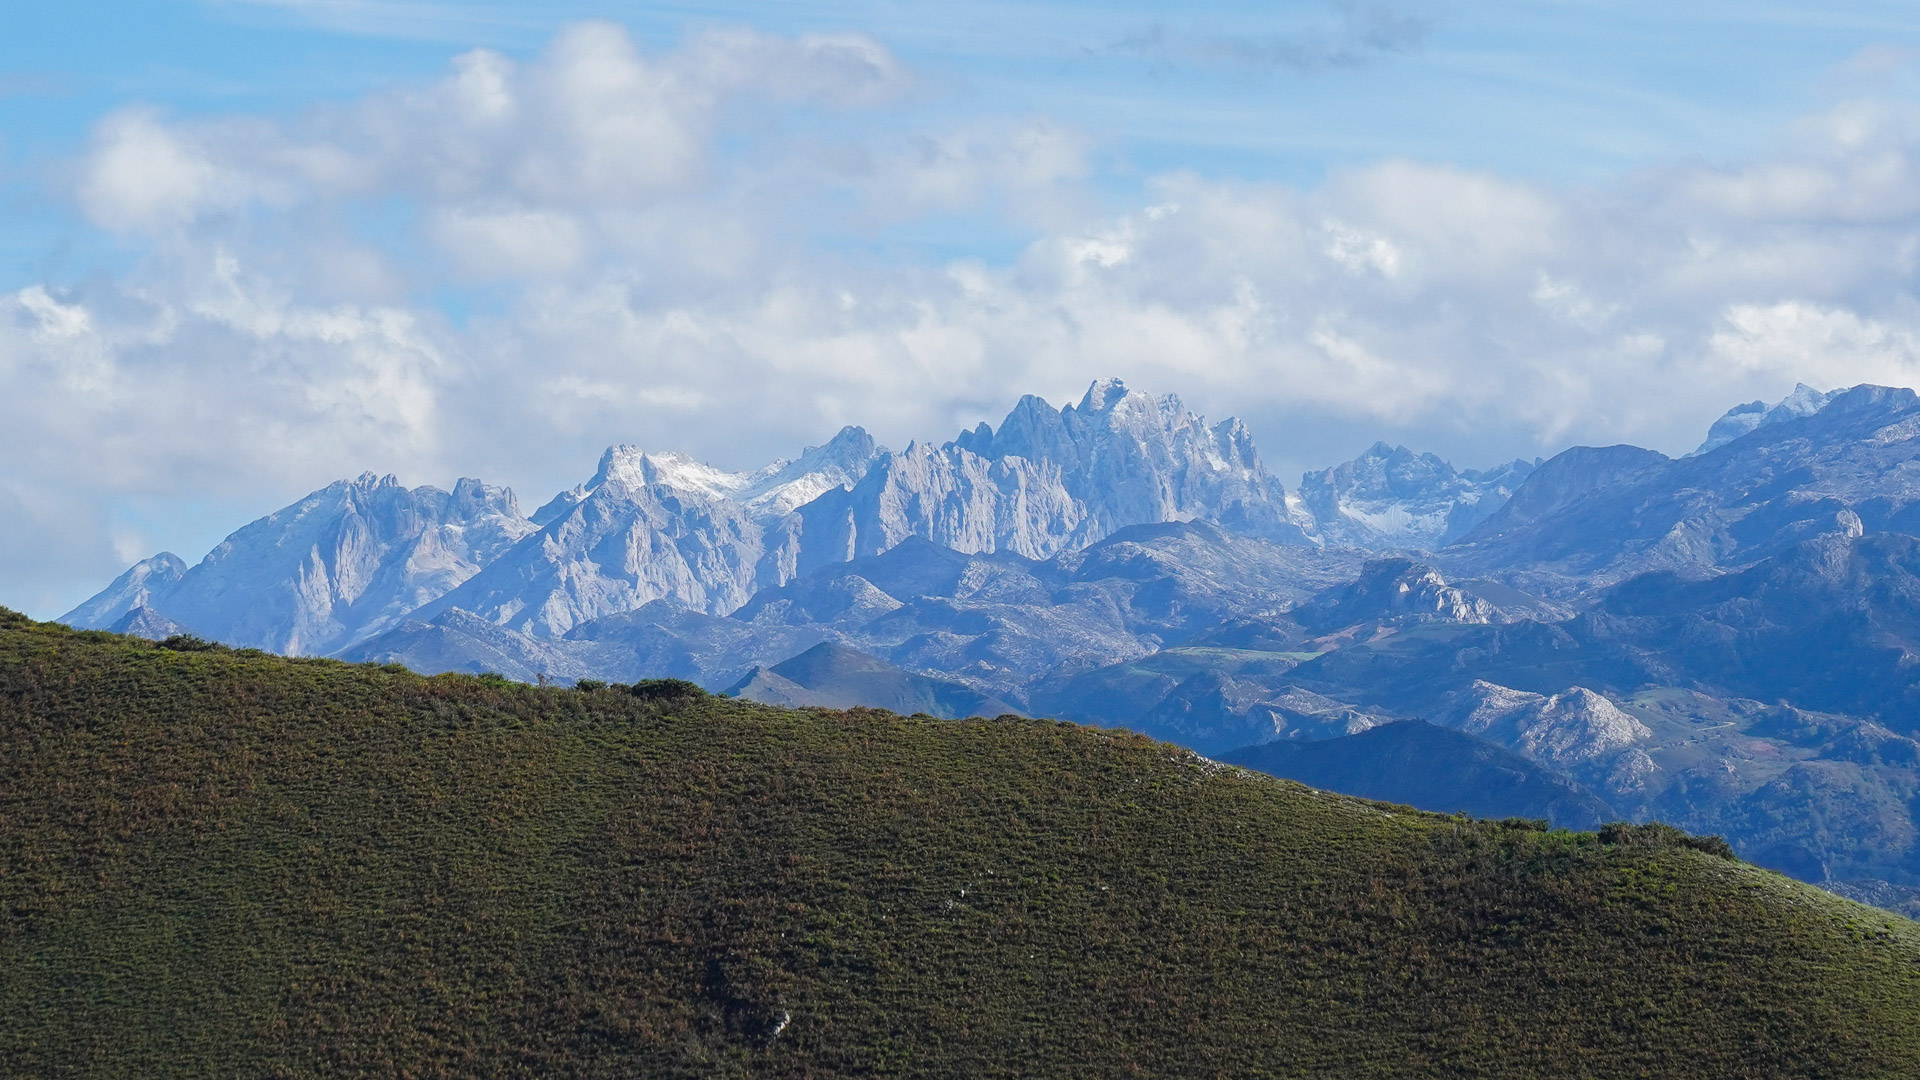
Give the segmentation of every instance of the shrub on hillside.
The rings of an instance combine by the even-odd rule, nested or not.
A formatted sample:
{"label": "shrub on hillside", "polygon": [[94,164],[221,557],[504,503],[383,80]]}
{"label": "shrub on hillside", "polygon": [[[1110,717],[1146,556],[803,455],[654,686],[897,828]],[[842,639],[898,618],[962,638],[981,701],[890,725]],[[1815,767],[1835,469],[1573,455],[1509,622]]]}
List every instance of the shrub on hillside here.
{"label": "shrub on hillside", "polygon": [[1598,835],[1603,843],[1637,850],[1656,851],[1677,848],[1687,848],[1725,859],[1737,860],[1737,856],[1726,840],[1718,835],[1696,836],[1670,825],[1658,822],[1635,824],[1624,822],[1615,822],[1603,826]]}
{"label": "shrub on hillside", "polygon": [[637,681],[628,688],[630,695],[643,700],[674,700],[707,697],[707,692],[697,684],[687,680],[675,678],[656,678]]}
{"label": "shrub on hillside", "polygon": [[174,634],[156,643],[159,648],[179,652],[226,652],[231,651],[230,647],[218,642],[207,640],[191,634]]}

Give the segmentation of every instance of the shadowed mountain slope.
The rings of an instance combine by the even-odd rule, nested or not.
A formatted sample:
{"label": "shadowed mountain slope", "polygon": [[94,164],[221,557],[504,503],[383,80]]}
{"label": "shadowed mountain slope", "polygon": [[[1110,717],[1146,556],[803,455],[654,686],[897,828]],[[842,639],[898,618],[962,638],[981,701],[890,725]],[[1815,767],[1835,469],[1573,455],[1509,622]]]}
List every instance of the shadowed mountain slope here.
{"label": "shadowed mountain slope", "polygon": [[1524,817],[1548,820],[1557,827],[1591,831],[1618,817],[1603,801],[1578,785],[1520,755],[1473,736],[1416,721],[1388,723],[1351,736],[1314,742],[1276,741],[1223,754],[1219,759],[1328,790],[1446,813],[1462,812],[1486,818]]}
{"label": "shadowed mountain slope", "polygon": [[1011,705],[956,683],[909,673],[875,658],[830,642],[824,642],[770,668],[756,668],[728,691],[734,696],[770,705],[842,708],[864,705],[910,715],[921,714],[950,718],[1003,715],[1016,712]]}
{"label": "shadowed mountain slope", "polygon": [[1590,584],[1607,584],[1652,569],[1691,570],[1748,564],[1820,535],[1858,536],[1865,532],[1920,532],[1920,487],[1910,481],[1920,455],[1920,400],[1911,389],[1862,385],[1833,395],[1816,412],[1784,415],[1704,453],[1674,460],[1636,447],[1574,448],[1534,469],[1506,504],[1467,534],[1452,554],[1458,566],[1508,572],[1524,569]]}

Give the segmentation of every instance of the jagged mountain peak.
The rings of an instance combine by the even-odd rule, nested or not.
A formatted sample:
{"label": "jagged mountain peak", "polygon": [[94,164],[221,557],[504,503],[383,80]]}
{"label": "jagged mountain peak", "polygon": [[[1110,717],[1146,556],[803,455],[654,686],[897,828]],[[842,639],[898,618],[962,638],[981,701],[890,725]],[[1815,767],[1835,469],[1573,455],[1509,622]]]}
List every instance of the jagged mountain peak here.
{"label": "jagged mountain peak", "polygon": [[146,609],[157,595],[165,595],[188,570],[187,564],[174,553],[163,551],[134,565],[120,575],[102,591],[62,616],[60,621],[79,628],[109,628],[133,609]]}
{"label": "jagged mountain peak", "polygon": [[1816,413],[1847,391],[1840,389],[1822,392],[1804,383],[1797,383],[1793,392],[1780,401],[1771,404],[1758,400],[1735,406],[1722,415],[1710,428],[1706,439],[1692,454],[1700,456],[1735,440],[1762,426]]}
{"label": "jagged mountain peak", "polygon": [[847,425],[823,445],[806,447],[795,459],[778,459],[752,472],[729,472],[677,451],[651,451],[627,443],[607,448],[592,480],[561,494],[535,514],[534,521],[545,525],[593,494],[604,489],[610,496],[632,499],[643,489],[658,486],[711,499],[727,499],[741,504],[758,518],[779,518],[835,487],[849,486],[863,476],[876,458],[886,453],[862,427]]}
{"label": "jagged mountain peak", "polygon": [[595,475],[586,486],[589,491],[607,490],[627,496],[643,488],[658,485],[717,498],[729,497],[747,484],[751,474],[732,473],[701,462],[689,455],[673,451],[648,451],[638,446],[623,444],[610,447],[604,452]]}
{"label": "jagged mountain peak", "polygon": [[1144,394],[1129,390],[1122,379],[1116,378],[1104,378],[1093,381],[1079,404],[1078,410],[1083,413],[1096,412],[1111,412],[1126,403],[1129,398],[1151,402],[1151,398]]}
{"label": "jagged mountain peak", "polygon": [[1380,440],[1348,462],[1303,475],[1299,491],[1301,501],[1316,523],[1320,539],[1325,543],[1376,550],[1386,548],[1433,550],[1453,542],[1501,508],[1535,466],[1522,460],[1484,471],[1460,471],[1433,452],[1420,453]]}
{"label": "jagged mountain peak", "polygon": [[1436,619],[1467,623],[1493,622],[1500,613],[1492,602],[1448,582],[1436,568],[1400,556],[1366,561],[1355,581],[1327,590],[1292,611],[1293,618],[1310,631],[1327,632],[1361,626]]}
{"label": "jagged mountain peak", "polygon": [[459,584],[535,528],[520,513],[511,490],[463,478],[451,493],[431,486],[408,489],[394,476],[366,472],[351,480],[336,481],[232,533],[190,569],[169,553],[141,564],[68,616],[75,626],[106,628],[137,606],[147,610],[149,622],[166,621],[211,639],[295,654],[325,653],[380,631]]}

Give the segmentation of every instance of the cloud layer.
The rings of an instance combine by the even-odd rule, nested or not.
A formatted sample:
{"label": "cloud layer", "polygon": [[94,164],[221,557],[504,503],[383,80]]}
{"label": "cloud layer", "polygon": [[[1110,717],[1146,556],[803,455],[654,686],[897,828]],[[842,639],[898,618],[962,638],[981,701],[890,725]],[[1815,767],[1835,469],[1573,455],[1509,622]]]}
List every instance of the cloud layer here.
{"label": "cloud layer", "polygon": [[[1438,164],[1392,160],[1333,174],[1311,190],[1174,173],[1154,178],[1119,212],[1099,197],[1099,140],[1035,115],[918,131],[895,122],[898,103],[928,91],[881,44],[857,35],[782,37],[729,30],[649,54],[611,23],[568,27],[532,62],[480,50],[456,57],[443,78],[285,120],[241,116],[186,120],[135,107],[104,118],[71,175],[78,209],[138,256],[130,271],[0,295],[0,440],[14,465],[0,483],[0,591],[48,614],[168,534],[149,520],[174,502],[269,508],[332,478],[370,468],[443,485],[462,473],[517,484],[530,502],[585,474],[601,445],[619,440],[689,450],[737,468],[861,423],[888,441],[945,437],[1032,391],[1060,399],[1110,373],[1252,422],[1269,459],[1293,468],[1330,463],[1378,436],[1431,444],[1471,465],[1595,440],[1687,450],[1721,408],[1795,383],[1914,382],[1920,342],[1913,284],[1920,239],[1920,115],[1867,101],[1809,118],[1767,158],[1725,167],[1679,162],[1585,190],[1552,189]],[[901,256],[918,229],[972,229],[1025,237],[1007,259]],[[1351,31],[1368,33],[1370,7],[1353,7]]]}

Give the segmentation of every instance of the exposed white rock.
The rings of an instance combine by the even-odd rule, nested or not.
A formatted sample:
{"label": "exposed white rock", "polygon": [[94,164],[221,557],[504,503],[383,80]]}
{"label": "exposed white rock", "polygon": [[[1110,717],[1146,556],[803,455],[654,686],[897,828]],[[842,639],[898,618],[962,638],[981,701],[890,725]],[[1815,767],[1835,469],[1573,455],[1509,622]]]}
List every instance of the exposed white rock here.
{"label": "exposed white rock", "polygon": [[1383,624],[1436,619],[1467,623],[1507,621],[1510,617],[1488,599],[1449,583],[1437,569],[1398,556],[1368,561],[1354,581],[1326,592],[1293,610],[1293,616],[1304,626],[1317,631],[1336,630],[1367,624]]}
{"label": "exposed white rock", "polygon": [[[912,537],[967,554],[1011,553],[1039,560],[1081,550],[1129,526],[1194,521],[1288,544],[1312,546],[1321,533],[1307,507],[1264,471],[1247,428],[1235,419],[1212,425],[1170,396],[1156,398],[1102,379],[1075,404],[1057,410],[1036,396],[1020,399],[997,431],[984,423],[949,443],[886,451],[859,427],[846,427],[826,444],[751,472],[729,472],[682,454],[622,445],[607,449],[594,476],[523,519],[509,494],[466,480],[452,493],[402,488],[390,477],[341,481],[237,532],[189,572],[161,557],[136,568],[70,617],[81,625],[104,626],[137,606],[221,640],[299,654],[344,649],[409,617],[428,622],[453,607],[541,639],[561,636],[580,624],[666,600],[713,615],[735,611],[758,591],[827,565],[890,550]],[[1370,535],[1423,536],[1441,527],[1432,507],[1397,504],[1380,508],[1350,498],[1344,505],[1353,521],[1372,521]],[[1452,514],[1495,489],[1428,456],[1417,459],[1450,487],[1436,496]],[[1439,584],[1405,600],[1458,616],[1474,603]]]}
{"label": "exposed white rock", "polygon": [[846,428],[826,445],[750,474],[727,473],[685,457],[620,446],[608,449],[594,478],[557,498],[533,516],[542,532],[420,616],[454,605],[537,636],[558,636],[578,624],[665,598],[715,615],[733,611],[763,587],[778,586],[812,569],[890,550],[912,536],[965,553],[1011,552],[1039,560],[1087,546],[1128,525],[1207,519],[1238,530],[1304,544],[1309,523],[1263,469],[1245,427],[1233,420],[1210,426],[1170,396],[1156,399],[1106,379],[1093,385],[1078,405],[1056,410],[1034,396],[1020,400],[997,433],[985,423],[946,445],[914,444],[899,452],[884,451],[858,428]]}
{"label": "exposed white rock", "polygon": [[421,609],[415,617],[427,621],[455,606],[493,622],[540,637],[558,636],[584,621],[632,610],[657,599],[671,599],[698,610],[725,612],[741,605],[763,583],[756,577],[765,531],[743,504],[699,486],[677,487],[665,481],[711,483],[713,474],[679,467],[687,459],[667,460],[624,446],[606,450],[596,475],[563,504],[542,507],[543,526],[459,587]]}
{"label": "exposed white rock", "polygon": [[1610,758],[1652,736],[1651,730],[1601,695],[1579,686],[1554,696],[1525,692],[1476,679],[1455,709],[1434,718],[1433,722],[1495,741],[1538,761],[1566,769]]}
{"label": "exposed white rock", "polygon": [[1762,401],[1755,401],[1736,406],[1726,412],[1710,427],[1706,440],[1694,451],[1694,455],[1704,454],[1739,438],[1762,426],[1816,413],[1845,389],[1822,392],[1800,382],[1791,394],[1779,402],[1770,405]]}
{"label": "exposed white rock", "polygon": [[829,496],[801,510],[799,569],[884,551],[911,535],[970,553],[1009,551],[1038,559],[1085,546],[1129,525],[1206,519],[1243,533],[1306,544],[1312,521],[1263,469],[1246,427],[1233,419],[1211,426],[1170,395],[1156,399],[1111,379],[1093,383],[1080,403],[1057,410],[1033,395],[1019,401],[997,431],[984,423],[944,446],[918,445],[879,457],[863,479],[840,497]]}
{"label": "exposed white rock", "polygon": [[1518,460],[1486,471],[1458,471],[1433,453],[1419,454],[1378,442],[1354,460],[1302,476],[1300,503],[1311,516],[1318,540],[1330,544],[1371,549],[1435,550],[1460,537],[1503,505],[1536,464]]}
{"label": "exposed white rock", "polygon": [[[406,489],[394,477],[367,473],[354,480],[337,482],[235,532],[164,591],[153,589],[141,606],[206,638],[295,655],[326,654],[384,630],[467,579],[535,529],[520,513],[511,491],[463,478],[451,493],[432,487]],[[117,619],[104,617],[133,593],[136,572],[150,564],[149,586],[170,571],[161,555],[135,569],[69,616],[74,625],[105,628]]]}
{"label": "exposed white rock", "polygon": [[173,589],[187,570],[185,562],[171,552],[163,552],[138,563],[123,573],[98,594],[60,617],[59,621],[79,628],[106,629],[135,609],[150,609],[155,602]]}

